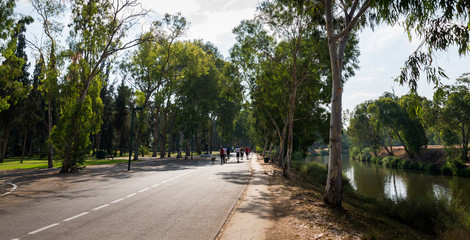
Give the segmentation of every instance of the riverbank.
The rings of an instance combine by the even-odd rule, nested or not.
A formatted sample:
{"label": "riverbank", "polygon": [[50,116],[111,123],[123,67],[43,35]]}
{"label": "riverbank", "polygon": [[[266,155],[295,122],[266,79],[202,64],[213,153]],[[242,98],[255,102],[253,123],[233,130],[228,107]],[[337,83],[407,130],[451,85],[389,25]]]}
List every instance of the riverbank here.
{"label": "riverbank", "polygon": [[[358,200],[351,197],[349,193],[343,194],[343,209],[332,209],[323,203],[323,197],[324,185],[316,183],[316,180],[307,180],[306,176],[300,171],[293,171],[290,179],[282,178],[282,169],[273,164],[262,164],[266,172],[271,178],[270,184],[269,188],[273,197],[271,199],[271,205],[273,209],[273,219],[276,224],[268,231],[266,239],[279,239],[283,240],[292,239],[432,239],[433,236],[422,233],[398,221],[374,214],[370,210],[366,204],[358,204]],[[320,179],[324,176],[323,172],[311,169],[311,173]]]}
{"label": "riverbank", "polygon": [[276,225],[273,236],[277,234],[283,237],[278,239],[466,239],[470,234],[470,217],[465,208],[453,201],[436,201],[432,199],[426,199],[414,200],[406,199],[368,198],[363,196],[353,189],[347,178],[343,176],[343,198],[342,209],[332,210],[323,203],[323,195],[327,172],[325,166],[316,162],[296,161],[292,163],[293,170],[291,179],[282,178],[279,167],[274,166],[275,201],[272,203],[275,214]]}
{"label": "riverbank", "polygon": [[410,158],[402,146],[396,146],[392,148],[393,156],[383,149],[378,152],[377,156],[368,148],[360,149],[355,147],[351,148],[350,153],[351,159],[360,161],[369,162],[389,168],[412,170],[427,172],[433,174],[453,175],[457,176],[470,177],[470,172],[469,163],[465,164],[461,163],[458,161],[448,161],[448,151],[441,145],[431,145],[426,148],[422,149],[419,154],[416,155],[412,158]]}

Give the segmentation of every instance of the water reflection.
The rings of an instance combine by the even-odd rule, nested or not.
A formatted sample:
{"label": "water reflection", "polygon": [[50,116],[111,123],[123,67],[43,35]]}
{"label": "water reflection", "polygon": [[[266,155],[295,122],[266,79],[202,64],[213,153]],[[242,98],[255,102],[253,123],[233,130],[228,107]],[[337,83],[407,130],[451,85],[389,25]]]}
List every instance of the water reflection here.
{"label": "water reflection", "polygon": [[[431,197],[435,199],[447,198],[454,199],[458,199],[464,204],[470,207],[470,178],[435,175],[431,175],[417,172],[385,168],[373,164],[349,160],[349,154],[343,154],[343,171],[350,180],[353,188],[365,196],[373,198],[388,198],[394,200],[399,199],[418,200],[427,197]],[[315,161],[326,165],[328,162],[328,156],[313,156],[307,157],[306,161]]]}

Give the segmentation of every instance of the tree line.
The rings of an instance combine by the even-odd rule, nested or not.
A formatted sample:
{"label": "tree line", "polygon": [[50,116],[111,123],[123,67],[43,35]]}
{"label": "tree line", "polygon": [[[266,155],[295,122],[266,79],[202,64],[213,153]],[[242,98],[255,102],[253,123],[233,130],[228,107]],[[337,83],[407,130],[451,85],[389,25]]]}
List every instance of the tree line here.
{"label": "tree line", "polygon": [[468,147],[470,128],[470,74],[466,73],[457,79],[455,84],[442,86],[435,94],[432,100],[421,96],[414,96],[410,94],[399,97],[387,92],[377,100],[369,100],[356,106],[349,120],[348,133],[353,145],[361,150],[366,147],[372,150],[373,154],[377,157],[379,150],[384,149],[389,155],[393,156],[392,146],[397,145],[403,146],[409,158],[413,158],[423,148],[430,144],[437,144],[446,146],[450,151],[451,155],[448,161],[456,161],[462,165],[468,161]]}
{"label": "tree line", "polygon": [[[164,157],[171,152],[178,152],[180,158],[185,151],[187,157],[191,148],[201,151],[213,147],[211,143],[217,138],[219,144],[234,141],[234,120],[242,107],[243,89],[237,68],[223,57],[213,44],[199,40],[180,40],[188,29],[189,23],[181,14],[166,14],[163,19],[154,21],[150,29],[135,37],[127,36],[127,32],[148,13],[135,0],[113,1],[73,1],[69,3],[58,1],[30,0],[41,22],[45,41],[28,41],[36,56],[32,77],[28,70],[31,64],[27,60],[25,32],[27,25],[34,20],[30,17],[17,20],[13,13],[15,1],[11,0],[1,5],[1,17],[10,23],[2,26],[2,41],[1,90],[1,126],[0,163],[6,156],[47,155],[52,168],[54,158],[62,162],[61,172],[77,171],[87,156],[96,150],[105,151],[109,154],[122,154],[129,151],[131,112],[140,106],[141,111],[136,111],[135,128],[135,160],[139,155],[139,151],[146,152],[151,148],[154,156]],[[60,36],[64,34],[61,13],[70,8],[71,19],[68,25],[69,33],[66,46],[60,42]],[[119,59],[117,53],[126,53]]]}

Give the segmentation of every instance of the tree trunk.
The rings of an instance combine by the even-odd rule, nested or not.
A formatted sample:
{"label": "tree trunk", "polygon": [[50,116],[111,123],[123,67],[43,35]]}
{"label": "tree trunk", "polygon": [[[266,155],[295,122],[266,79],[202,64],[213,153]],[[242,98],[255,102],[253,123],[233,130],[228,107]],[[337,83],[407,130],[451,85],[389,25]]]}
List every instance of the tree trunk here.
{"label": "tree trunk", "polygon": [[171,157],[171,153],[172,151],[171,146],[173,142],[174,138],[174,135],[172,134],[170,134],[170,136],[168,144],[168,152],[167,150],[168,154],[167,157],[169,158]]}
{"label": "tree trunk", "polygon": [[2,126],[3,132],[2,141],[0,141],[0,163],[3,163],[6,157],[7,148],[8,144],[9,132],[9,127],[4,124],[3,123],[3,128]]}
{"label": "tree trunk", "polygon": [[186,144],[185,159],[186,160],[188,160],[188,158],[190,155],[190,141],[188,137]]}
{"label": "tree trunk", "polygon": [[154,120],[154,130],[153,134],[154,136],[154,140],[152,146],[152,157],[157,157],[158,148],[159,138],[159,132],[158,123],[157,125],[158,120]]}
{"label": "tree trunk", "polygon": [[209,153],[212,154],[213,146],[213,124],[214,126],[212,119],[211,121],[211,125],[210,136],[210,140]]}
{"label": "tree trunk", "polygon": [[95,136],[95,147],[97,151],[101,150],[101,141],[102,131],[99,131]]}
{"label": "tree trunk", "polygon": [[28,153],[28,158],[30,159],[32,155],[33,151],[34,143],[34,134],[31,134],[30,139],[30,141]]}
{"label": "tree trunk", "polygon": [[[50,139],[52,129],[53,125],[52,116],[52,101],[50,98],[48,101],[48,108],[47,106],[48,112],[48,138]],[[48,149],[48,168],[52,168],[53,166],[53,146],[51,142],[49,140]]]}
{"label": "tree trunk", "polygon": [[292,87],[293,87],[289,101],[288,119],[287,123],[288,125],[287,146],[286,154],[283,165],[283,173],[284,177],[289,177],[290,166],[291,158],[293,150],[293,123],[295,106],[296,94],[296,82],[297,81],[293,80]]}
{"label": "tree trunk", "polygon": [[182,152],[183,138],[183,134],[181,130],[180,130],[179,134],[179,138],[178,151],[177,158],[182,158]]}
{"label": "tree trunk", "polygon": [[27,137],[27,132],[24,133],[24,138],[22,150],[22,154],[21,158],[20,163],[23,163],[24,158],[26,149]]}
{"label": "tree trunk", "polygon": [[[343,89],[341,79],[342,54],[344,53],[344,48],[337,45],[337,40],[334,36],[333,30],[332,1],[325,1],[325,9],[327,32],[329,51],[332,75],[332,84],[331,113],[330,126],[329,133],[330,137],[329,142],[329,157],[327,181],[324,196],[324,202],[334,207],[340,207],[342,198],[342,161],[341,157],[342,145],[341,141],[342,129],[342,120],[341,116],[342,112],[342,93]],[[345,40],[339,44],[344,44],[345,48]]]}
{"label": "tree trunk", "polygon": [[167,122],[166,120],[167,116],[167,112],[165,109],[162,118],[162,132],[161,141],[160,154],[160,158],[164,158],[165,156],[166,145],[167,137]]}
{"label": "tree trunk", "polygon": [[466,132],[465,129],[465,123],[463,123],[462,126],[462,150],[461,157],[464,162],[464,163],[468,161],[468,147],[470,130],[470,126],[467,126]]}
{"label": "tree trunk", "polygon": [[134,154],[134,161],[138,160],[139,156],[139,149],[140,135],[140,131],[136,131],[136,133],[135,142],[134,142],[132,147]]}
{"label": "tree trunk", "polygon": [[266,154],[267,149],[269,141],[267,137],[264,137],[265,141],[265,143],[263,149],[262,156],[264,157]]}

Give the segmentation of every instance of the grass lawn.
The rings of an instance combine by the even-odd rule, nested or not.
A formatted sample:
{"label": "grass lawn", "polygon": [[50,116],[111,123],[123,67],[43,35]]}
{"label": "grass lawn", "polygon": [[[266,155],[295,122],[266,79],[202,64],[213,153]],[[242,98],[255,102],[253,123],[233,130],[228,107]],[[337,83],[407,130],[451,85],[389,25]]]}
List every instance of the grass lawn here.
{"label": "grass lawn", "polygon": [[[19,157],[7,158],[3,163],[0,163],[0,170],[29,169],[38,169],[47,168],[48,164],[47,159],[36,157],[29,158],[25,158],[21,164]],[[91,165],[101,165],[123,163],[128,163],[128,155],[121,156],[115,156],[120,158],[118,159],[110,160],[106,159],[102,159],[98,160],[93,156],[87,157],[85,161],[84,166]],[[62,166],[61,162],[54,162],[54,167],[60,167]],[[178,153],[172,153],[170,157],[176,157]],[[212,154],[217,154],[219,153],[213,150]],[[200,155],[194,152],[192,155],[195,156]],[[151,157],[151,154],[144,156],[147,157]],[[185,154],[183,152],[183,157]],[[156,155],[159,156],[159,154]]]}
{"label": "grass lawn", "polygon": [[[48,164],[47,159],[34,158],[30,158],[32,159],[25,158],[21,164],[20,162],[20,158],[10,158],[4,160],[6,161],[0,164],[0,170],[28,169],[38,169],[47,168]],[[85,161],[84,166],[91,165],[103,165],[107,164],[126,163],[128,162],[128,159],[121,159],[111,160],[103,159],[99,160],[94,157],[88,157]],[[61,162],[54,162],[54,167],[60,167],[62,166]]]}

